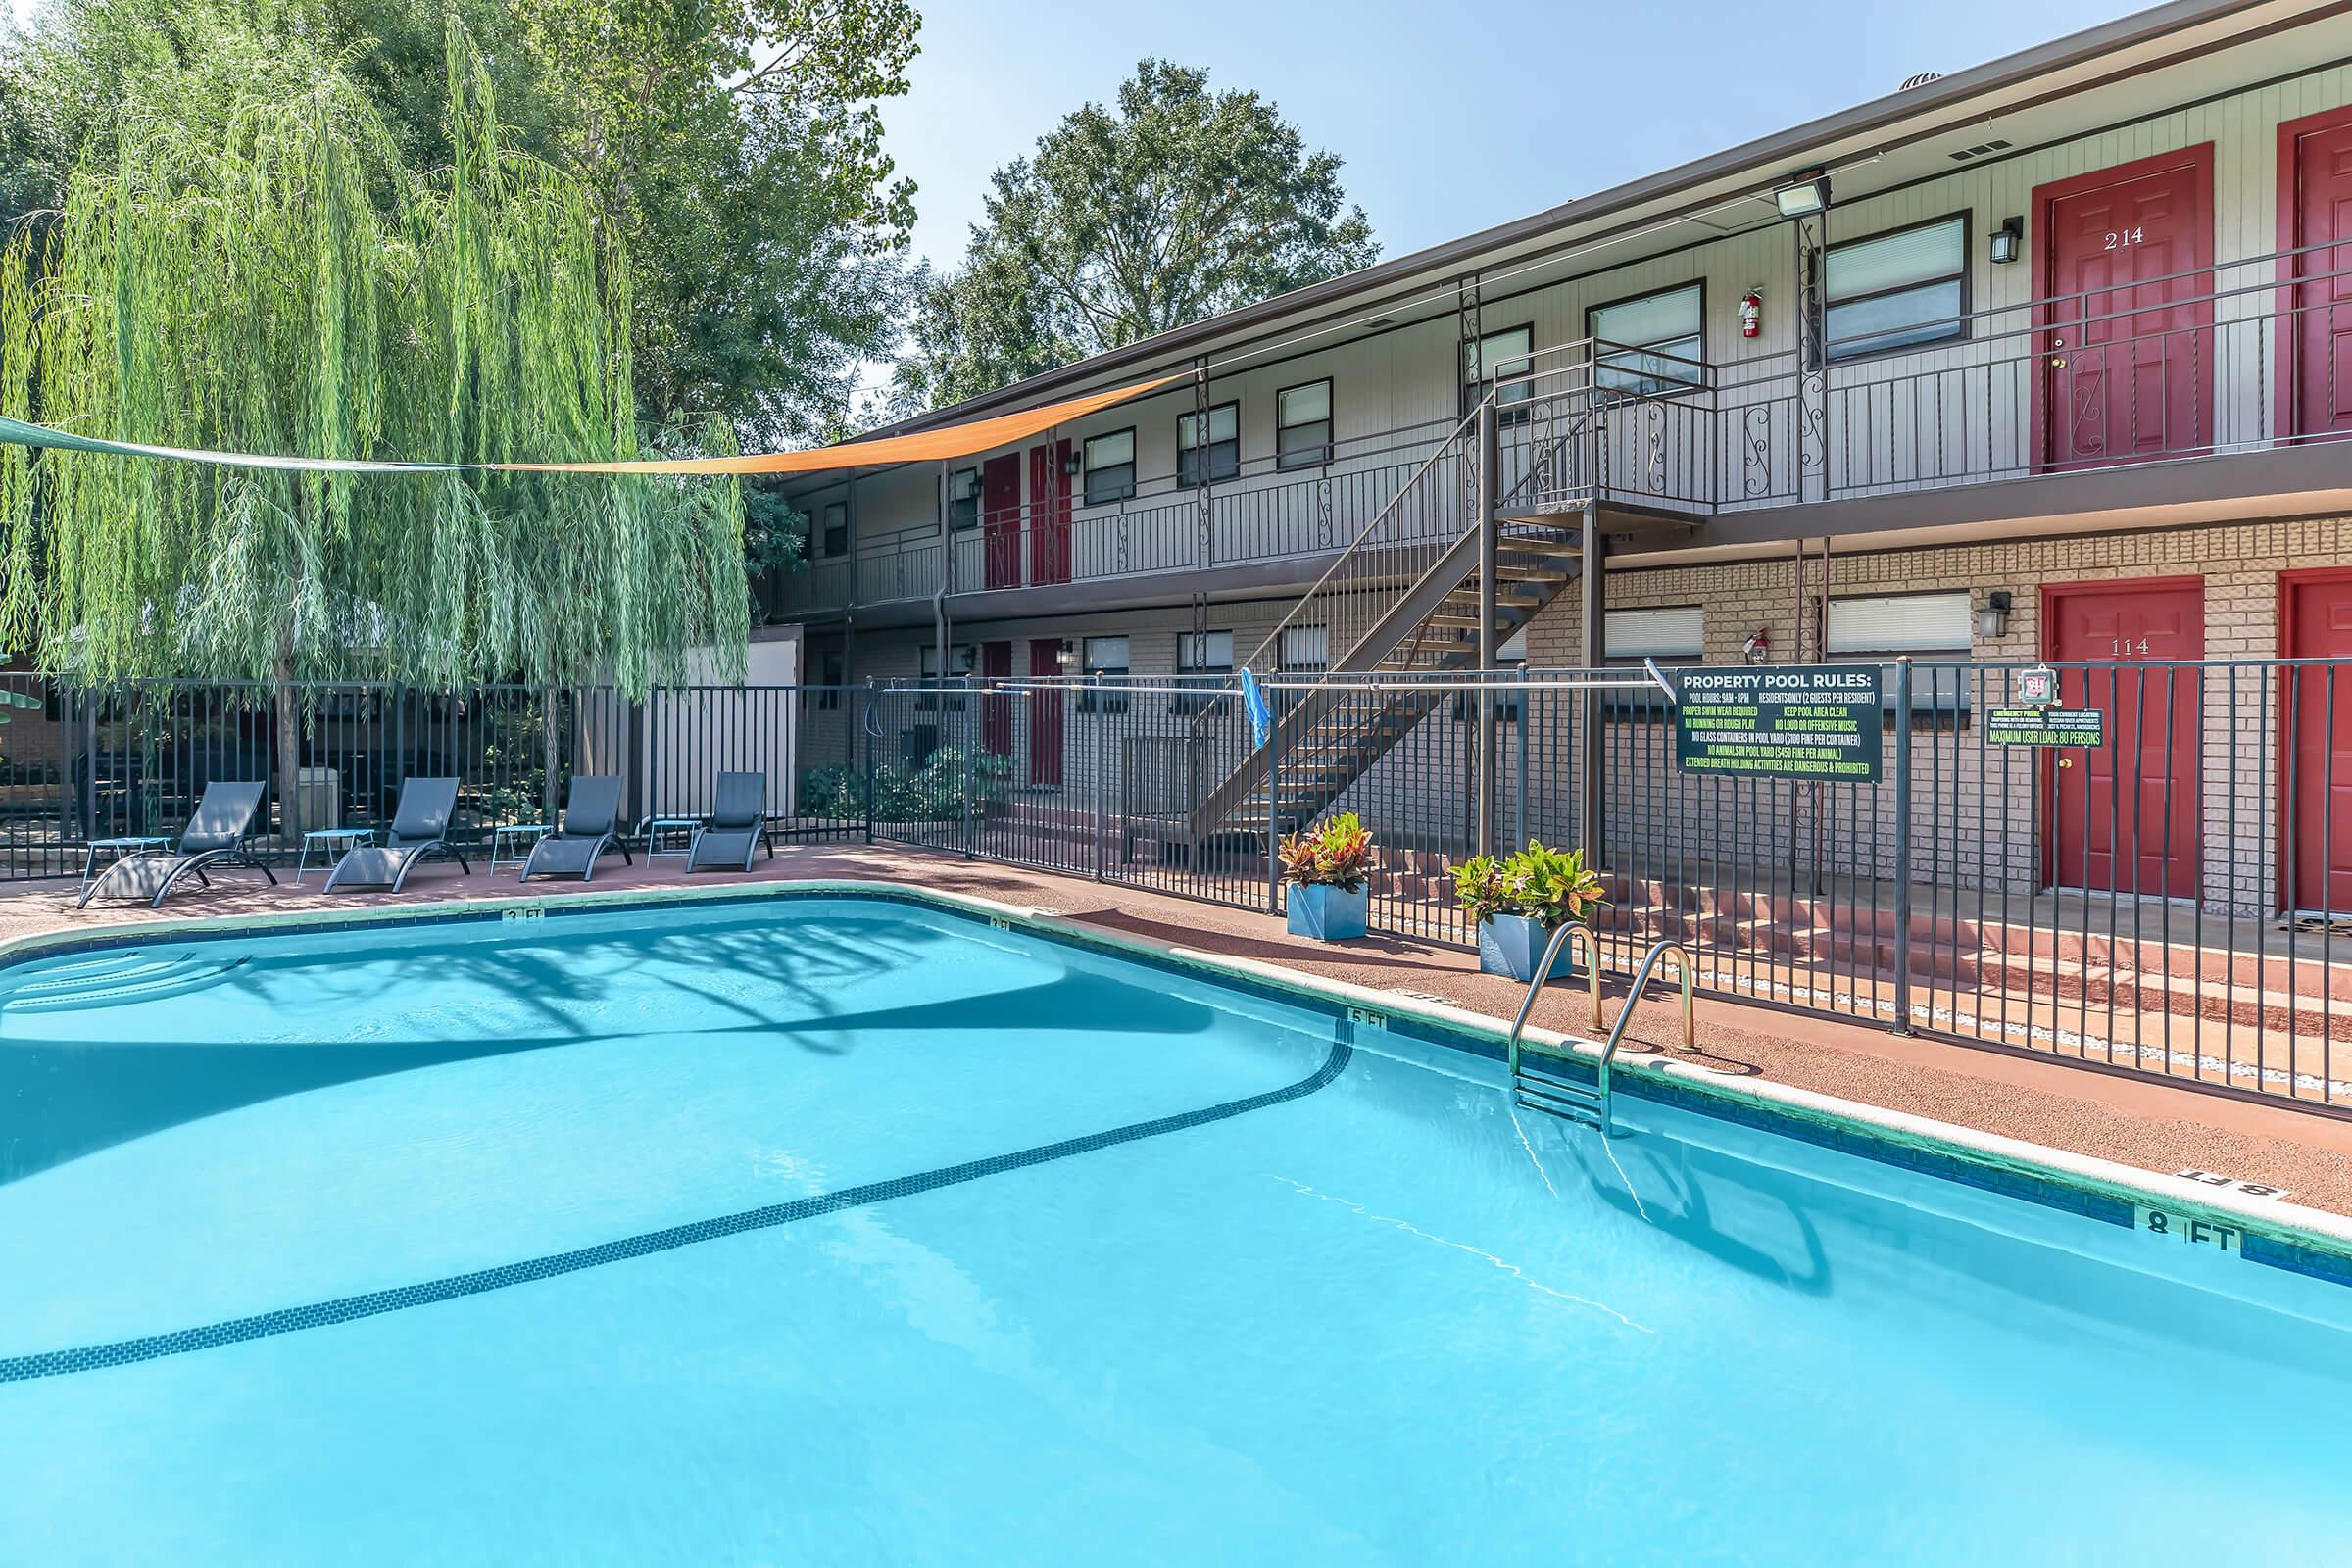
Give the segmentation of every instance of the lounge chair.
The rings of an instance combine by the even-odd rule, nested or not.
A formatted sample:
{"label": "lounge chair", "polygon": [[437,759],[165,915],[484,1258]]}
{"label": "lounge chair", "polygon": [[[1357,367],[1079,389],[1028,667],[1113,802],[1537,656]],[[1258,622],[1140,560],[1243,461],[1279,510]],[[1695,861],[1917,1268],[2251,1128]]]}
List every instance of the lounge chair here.
{"label": "lounge chair", "polygon": [[751,870],[755,848],[764,848],[771,859],[774,856],[766,824],[766,777],[760,772],[721,772],[716,776],[710,812],[690,841],[686,871],[703,868]]}
{"label": "lounge chair", "polygon": [[456,807],[460,781],[454,778],[411,778],[402,783],[394,817],[382,846],[356,846],[340,857],[323,889],[331,892],[338,886],[386,886],[398,893],[411,869],[429,855],[457,858],[463,873],[471,874],[463,853],[446,839]]}
{"label": "lounge chair", "polygon": [[592,879],[597,861],[604,853],[617,849],[627,864],[634,861],[617,835],[623,780],[616,776],[576,776],[570,783],[567,805],[559,830],[538,840],[526,860],[519,879],[526,881],[535,875],[576,876],[585,882]]}
{"label": "lounge chair", "polygon": [[75,907],[83,907],[95,897],[148,899],[152,906],[159,906],[172,888],[192,874],[203,887],[211,886],[207,870],[234,866],[261,870],[273,886],[277,882],[271,869],[250,851],[249,840],[267,787],[265,782],[209,783],[172,854],[135,856],[119,860],[82,891]]}

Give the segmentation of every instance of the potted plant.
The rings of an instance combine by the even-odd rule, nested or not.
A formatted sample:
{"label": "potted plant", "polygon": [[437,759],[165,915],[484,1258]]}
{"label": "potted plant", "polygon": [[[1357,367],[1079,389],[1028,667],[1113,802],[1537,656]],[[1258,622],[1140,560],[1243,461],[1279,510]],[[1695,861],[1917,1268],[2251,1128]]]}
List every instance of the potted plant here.
{"label": "potted plant", "polygon": [[1353,812],[1333,815],[1309,830],[1285,837],[1279,849],[1289,889],[1286,903],[1289,932],[1327,942],[1364,937],[1368,927],[1368,876],[1373,851],[1372,839]]}
{"label": "potted plant", "polygon": [[[1456,902],[1477,924],[1481,971],[1530,981],[1553,933],[1562,925],[1584,921],[1604,903],[1598,874],[1587,866],[1582,849],[1556,850],[1532,839],[1526,848],[1505,858],[1479,856],[1452,867]],[[1563,948],[1544,978],[1555,978],[1569,971],[1570,956]]]}

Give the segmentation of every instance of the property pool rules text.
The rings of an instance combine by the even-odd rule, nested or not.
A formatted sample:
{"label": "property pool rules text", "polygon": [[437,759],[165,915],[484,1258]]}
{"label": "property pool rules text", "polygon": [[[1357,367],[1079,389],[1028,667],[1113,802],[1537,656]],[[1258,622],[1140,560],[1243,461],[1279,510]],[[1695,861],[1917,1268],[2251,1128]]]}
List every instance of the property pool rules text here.
{"label": "property pool rules text", "polygon": [[1676,755],[1679,767],[1689,772],[1861,783],[1877,782],[1881,775],[1884,717],[1881,669],[1874,665],[1789,665],[1782,666],[1695,668],[1677,672]]}

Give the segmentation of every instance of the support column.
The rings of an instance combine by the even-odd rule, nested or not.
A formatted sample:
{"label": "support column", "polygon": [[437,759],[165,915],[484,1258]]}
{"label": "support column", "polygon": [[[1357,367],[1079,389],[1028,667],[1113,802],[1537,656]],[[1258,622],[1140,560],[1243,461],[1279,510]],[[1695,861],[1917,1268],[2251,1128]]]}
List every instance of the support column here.
{"label": "support column", "polygon": [[[1580,834],[1587,851],[1590,865],[1604,865],[1603,708],[1600,691],[1589,689],[1580,694],[1577,754],[1579,771]],[[1598,500],[1588,500],[1582,517],[1580,596],[1580,666],[1595,672],[1606,664],[1605,542],[1598,520]]]}
{"label": "support column", "polygon": [[1483,685],[1478,697],[1474,781],[1476,797],[1474,849],[1480,855],[1493,854],[1495,846],[1496,787],[1499,756],[1495,699],[1491,683],[1498,662],[1497,590],[1496,579],[1498,549],[1497,489],[1498,424],[1495,402],[1490,397],[1478,406],[1475,438],[1475,514],[1478,532],[1478,632],[1477,664]]}
{"label": "support column", "polygon": [[947,604],[953,566],[951,469],[948,460],[942,460],[939,466],[938,485],[939,507],[938,546],[940,556],[934,597],[936,654],[935,672],[937,680],[944,685],[950,675],[951,625]]}

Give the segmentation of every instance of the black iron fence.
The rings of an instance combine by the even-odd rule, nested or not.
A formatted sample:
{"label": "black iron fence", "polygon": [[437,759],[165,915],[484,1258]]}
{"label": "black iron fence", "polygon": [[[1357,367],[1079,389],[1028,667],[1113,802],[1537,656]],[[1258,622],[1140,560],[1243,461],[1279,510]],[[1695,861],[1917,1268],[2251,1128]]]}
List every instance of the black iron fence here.
{"label": "black iron fence", "polygon": [[[638,704],[610,689],[539,689],[503,685],[441,693],[375,684],[133,682],[87,689],[0,670],[0,882],[78,875],[104,841],[176,834],[209,782],[265,781],[269,785],[255,847],[286,863],[301,859],[307,835],[388,824],[404,779],[449,776],[462,782],[454,839],[486,847],[498,830],[552,821],[575,773],[622,776],[627,820],[642,833],[664,821],[690,825],[709,808],[713,776],[725,769],[759,770],[770,779],[770,823],[782,834],[863,838],[862,795],[841,818],[823,815],[844,801],[799,799],[798,750],[808,713],[856,709],[851,693],[791,687],[685,687],[657,690]],[[313,863],[333,845],[313,844]]]}
{"label": "black iron fence", "polygon": [[[2138,662],[2055,665],[2062,705],[2099,713],[2097,745],[2025,745],[1990,716],[2026,708],[2028,665],[1896,662],[1882,665],[1884,768],[1874,783],[1826,783],[1681,771],[1675,760],[1675,698],[1639,670],[1267,683],[1275,745],[1260,747],[1240,696],[1224,681],[1017,682],[947,688],[876,688],[859,700],[878,773],[874,836],[1273,912],[1282,909],[1278,838],[1335,810],[1356,811],[1380,846],[1370,887],[1373,931],[1468,947],[1476,938],[1451,899],[1449,868],[1481,850],[1541,841],[1592,848],[1611,893],[1597,927],[1609,967],[1625,973],[1653,940],[1683,941],[1711,992],[2315,1105],[2352,1104],[2352,662]],[[892,767],[932,782],[911,792],[881,778]]]}
{"label": "black iron fence", "polygon": [[633,704],[612,691],[490,687],[453,695],[369,686],[130,685],[84,692],[0,671],[0,879],[72,877],[98,839],[176,830],[210,780],[267,779],[263,849],[290,862],[313,829],[381,825],[408,776],[461,778],[460,838],[548,820],[575,773],[620,774],[639,833],[699,819],[718,770],[751,768],[769,778],[771,825],[789,837],[902,843],[1272,912],[1283,908],[1278,839],[1334,811],[1355,811],[1377,838],[1370,915],[1376,933],[1466,946],[1476,939],[1450,896],[1450,868],[1479,851],[1543,842],[1591,848],[1612,899],[1596,925],[1608,966],[1622,973],[1657,939],[1684,942],[1709,991],[2315,1106],[2351,1105],[2352,921],[2352,661],[2177,662],[2150,659],[2055,665],[2060,704],[2098,716],[2095,744],[2027,745],[1993,716],[2026,708],[2031,665],[1899,662],[1882,665],[1884,767],[1872,783],[1684,772],[1676,763],[1676,698],[1642,670],[1517,672],[1484,682],[1452,676],[1278,677],[1266,683],[1266,734],[1228,678],[970,682],[926,686],[674,688]]}

